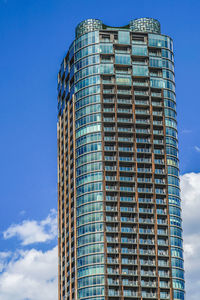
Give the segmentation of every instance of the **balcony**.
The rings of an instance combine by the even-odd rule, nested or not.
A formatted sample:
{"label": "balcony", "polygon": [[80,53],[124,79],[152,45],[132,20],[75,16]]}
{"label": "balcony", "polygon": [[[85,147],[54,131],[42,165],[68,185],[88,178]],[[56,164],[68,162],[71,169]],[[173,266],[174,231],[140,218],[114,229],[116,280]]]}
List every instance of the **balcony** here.
{"label": "balcony", "polygon": [[142,158],[138,157],[137,160],[138,163],[151,163],[152,162],[151,158]]}
{"label": "balcony", "polygon": [[156,135],[163,135],[164,134],[162,130],[153,130],[153,134]]}
{"label": "balcony", "polygon": [[154,224],[154,219],[147,219],[149,218],[142,219],[144,218],[139,218],[139,223],[144,224]]}
{"label": "balcony", "polygon": [[116,171],[117,170],[116,166],[107,166],[106,164],[105,169],[107,171]]}
{"label": "balcony", "polygon": [[116,202],[117,201],[117,197],[113,196],[106,196],[106,201],[112,202]]}
{"label": "balcony", "polygon": [[[136,239],[132,239],[123,237],[121,239],[121,243],[130,244],[136,244],[137,242],[137,240]],[[137,251],[136,249],[128,249],[132,251],[133,251],[134,254],[138,252]],[[123,253],[125,253],[124,251]]]}
{"label": "balcony", "polygon": [[162,94],[160,93],[152,92],[151,95],[153,97],[162,97]]}
{"label": "balcony", "polygon": [[142,299],[148,298],[149,299],[156,299],[157,297],[158,296],[154,293],[148,293],[142,292]]}
{"label": "balcony", "polygon": [[[127,217],[121,217],[121,222],[126,223],[135,223],[136,219],[135,221],[135,218]],[[134,230],[133,228],[131,232],[125,231],[125,233],[135,233],[136,232],[135,229]]]}
{"label": "balcony", "polygon": [[164,165],[165,164],[164,160],[160,159],[155,159],[154,162],[156,164]]}
{"label": "balcony", "polygon": [[102,80],[102,83],[105,84],[109,84],[113,85],[115,83],[111,80],[104,80],[106,79]]}
{"label": "balcony", "polygon": [[114,113],[115,111],[115,109],[113,108],[105,108],[104,106],[103,111],[103,112],[107,112],[112,113],[110,112]]}
{"label": "balcony", "polygon": [[160,149],[154,149],[154,154],[160,154],[160,155],[164,154],[164,151]]}
{"label": "balcony", "polygon": [[139,213],[149,214],[153,214],[154,212],[154,210],[149,208],[139,208]]}
{"label": "balcony", "polygon": [[110,98],[106,99],[103,99],[103,102],[106,103],[114,103],[114,99]]}
{"label": "balcony", "polygon": [[134,158],[130,157],[126,156],[128,157],[121,157],[120,155],[119,160],[119,161],[124,162],[134,162]]}
{"label": "balcony", "polygon": [[[157,219],[157,224],[160,225],[167,225],[167,220],[159,219]],[[157,233],[160,235],[161,235],[161,233]]]}
{"label": "balcony", "polygon": [[168,256],[168,251],[166,251],[158,249],[158,256]]}
{"label": "balcony", "polygon": [[150,120],[148,119],[137,119],[135,120],[136,124],[150,124]]}
{"label": "balcony", "polygon": [[151,143],[150,139],[148,138],[136,138],[136,142],[139,143]]}
{"label": "balcony", "polygon": [[117,217],[107,216],[106,217],[106,222],[116,222],[114,223],[118,222],[118,221]]}
{"label": "balcony", "polygon": [[118,232],[118,227],[106,227],[106,231],[107,233]]}
{"label": "balcony", "polygon": [[160,277],[169,278],[169,274],[170,273],[166,272],[159,271],[159,275]]}
{"label": "balcony", "polygon": [[128,118],[119,118],[118,117],[117,122],[122,123],[131,123],[134,121],[132,119]]}
{"label": "balcony", "polygon": [[163,125],[163,122],[161,121],[153,120],[153,125]]}
{"label": "balcony", "polygon": [[154,203],[152,198],[139,198],[138,201],[139,199],[139,203]]}
{"label": "balcony", "polygon": [[129,127],[118,127],[118,132],[130,133],[133,132],[133,128]]}
{"label": "balcony", "polygon": [[136,109],[135,112],[136,115],[139,115],[137,114],[142,115],[149,115],[150,111],[149,113],[149,110],[140,110]]}
{"label": "balcony", "polygon": [[118,108],[117,111],[117,113],[123,113],[128,114],[133,113],[132,109],[128,109]]}
{"label": "balcony", "polygon": [[109,191],[117,191],[117,186],[113,185],[114,186],[106,186],[106,190]]}
{"label": "balcony", "polygon": [[121,142],[133,142],[133,138],[127,137],[118,137],[118,141]]}
{"label": "balcony", "polygon": [[167,267],[169,266],[169,262],[165,261],[159,261],[158,259],[158,266]]}
{"label": "balcony", "polygon": [[[158,240],[158,242],[157,242],[159,246],[168,246],[168,241],[162,241]],[[166,234],[167,236],[167,233]]]}
{"label": "balcony", "polygon": [[120,104],[132,104],[132,100],[130,99],[117,99],[117,103]]}
{"label": "balcony", "polygon": [[156,275],[157,274],[153,271],[149,271],[141,270],[141,276],[149,277],[150,276],[155,277]]}
{"label": "balcony", "polygon": [[137,172],[140,173],[151,173],[152,171],[152,169],[150,168],[137,168]]}
{"label": "balcony", "polygon": [[119,169],[121,171],[130,172],[134,172],[134,168],[132,167],[124,167],[120,166]]}
{"label": "balcony", "polygon": [[165,180],[159,179],[155,179],[155,183],[157,184],[164,185],[166,184]]}
{"label": "balcony", "polygon": [[118,89],[117,92],[117,94],[120,94],[131,95],[131,90],[127,90],[123,89],[122,90]]}
{"label": "balcony", "polygon": [[116,157],[114,156],[106,156],[103,158],[107,161],[116,161]]}
{"label": "balcony", "polygon": [[[123,287],[124,286],[138,286],[138,281],[123,280],[122,280]],[[131,261],[130,264],[132,264]]]}
{"label": "balcony", "polygon": [[107,117],[104,117],[103,120],[105,122],[115,122],[115,118],[109,117],[111,118]]}
{"label": "balcony", "polygon": [[120,296],[120,292],[119,291],[115,291],[110,289],[108,291],[108,296],[113,297],[119,297]]}
{"label": "balcony", "polygon": [[134,182],[134,177],[120,176],[120,181],[125,182]]}
{"label": "balcony", "polygon": [[134,187],[126,186],[120,186],[120,191],[129,192],[134,192],[135,190],[135,188]]}
{"label": "balcony", "polygon": [[161,116],[162,117],[163,116],[163,112],[161,111],[153,111],[153,116]]}
{"label": "balcony", "polygon": [[117,177],[115,176],[106,176],[105,180],[106,178],[106,181],[116,181]]}
{"label": "balcony", "polygon": [[156,287],[156,282],[155,281],[153,282],[149,281],[151,282],[144,282],[144,280],[141,284],[142,287]]}
{"label": "balcony", "polygon": [[150,129],[143,129],[137,128],[136,131],[136,133],[141,134],[150,134]]}
{"label": "balcony", "polygon": [[135,89],[134,94],[137,96],[147,96],[150,94],[146,91],[136,91]]}
{"label": "balcony", "polygon": [[[122,247],[121,249],[121,253],[124,254],[129,254],[133,255],[137,253],[137,250],[135,249],[127,249]],[[136,259],[135,262],[134,260],[135,264],[137,264]],[[136,241],[135,244],[137,243]]]}
{"label": "balcony", "polygon": [[117,280],[113,280],[109,278],[108,281],[108,285],[111,286],[111,285],[114,286],[119,286],[119,281]]}
{"label": "balcony", "polygon": [[155,255],[155,251],[154,250],[150,250],[140,249],[140,255]]}
{"label": "balcony", "polygon": [[114,141],[115,141],[115,137],[113,136],[105,136],[104,139],[104,141],[109,141],[107,142]]}
{"label": "balcony", "polygon": [[133,148],[131,147],[119,147],[119,151],[128,152],[132,152],[133,150]]}
{"label": "balcony", "polygon": [[114,89],[103,89],[103,94],[114,94]]}
{"label": "balcony", "polygon": [[144,153],[151,154],[151,149],[139,148],[137,148],[137,153]]}
{"label": "balcony", "polygon": [[104,132],[115,132],[115,127],[105,127],[104,125]]}
{"label": "balcony", "polygon": [[142,266],[155,266],[155,261],[153,260],[140,260],[141,267]]}
{"label": "balcony", "polygon": [[162,205],[166,205],[166,199],[156,199],[156,203]]}
{"label": "balcony", "polygon": [[154,241],[149,239],[148,240],[142,239],[140,239],[139,243],[142,245],[154,245]]}
{"label": "balcony", "polygon": [[142,178],[138,177],[137,180],[138,183],[152,183],[152,178]]}
{"label": "balcony", "polygon": [[111,212],[117,212],[118,211],[117,207],[113,206],[106,206],[106,211]]}
{"label": "balcony", "polygon": [[136,276],[137,275],[137,271],[135,270],[123,269],[122,267],[122,274],[125,275],[131,275]]}
{"label": "balcony", "polygon": [[104,149],[106,151],[115,151],[116,150],[115,146],[105,146]]}
{"label": "balcony", "polygon": [[137,81],[133,81],[133,86],[141,86],[148,87],[148,82]]}
{"label": "balcony", "polygon": [[152,106],[155,107],[162,107],[162,102],[152,102]]}
{"label": "balcony", "polygon": [[106,239],[108,243],[118,243],[118,238],[113,238],[109,236],[107,236]]}

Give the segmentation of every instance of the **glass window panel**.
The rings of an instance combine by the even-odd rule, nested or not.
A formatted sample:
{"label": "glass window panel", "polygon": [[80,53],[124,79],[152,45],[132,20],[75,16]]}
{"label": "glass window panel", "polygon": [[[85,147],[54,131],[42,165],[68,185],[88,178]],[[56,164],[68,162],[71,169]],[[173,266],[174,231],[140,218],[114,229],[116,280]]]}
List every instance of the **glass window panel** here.
{"label": "glass window panel", "polygon": [[131,59],[130,55],[122,54],[116,54],[115,57],[115,63],[118,64],[128,65],[131,64]]}
{"label": "glass window panel", "polygon": [[143,46],[133,45],[132,48],[132,54],[135,55],[143,56],[147,56],[148,52],[147,50],[147,46]]}
{"label": "glass window panel", "polygon": [[83,245],[85,244],[94,243],[103,242],[104,240],[104,234],[102,233],[94,233],[90,234],[84,235],[80,237],[77,239],[77,243],[78,247]]}
{"label": "glass window panel", "polygon": [[148,76],[149,73],[148,68],[147,66],[134,66],[134,64],[132,68],[133,72],[133,75],[136,76]]}
{"label": "glass window panel", "polygon": [[116,82],[117,84],[126,85],[131,85],[132,83],[132,81],[131,76],[125,75],[116,75]]}
{"label": "glass window panel", "polygon": [[113,64],[101,64],[100,67],[100,73],[103,74],[113,74],[114,73],[114,69]]}
{"label": "glass window panel", "polygon": [[96,193],[92,193],[78,197],[77,198],[77,207],[83,204],[88,203],[95,201],[102,201],[103,199],[103,193],[101,192],[94,192]]}
{"label": "glass window panel", "polygon": [[105,43],[104,44],[100,44],[100,53],[111,54],[113,53],[113,44]]}
{"label": "glass window panel", "polygon": [[79,70],[80,69],[84,68],[86,66],[94,64],[101,62],[100,61],[99,55],[91,55],[91,56],[84,58],[80,60],[76,63],[75,64],[75,72]]}
{"label": "glass window panel", "polygon": [[130,32],[126,31],[118,31],[118,43],[121,44],[130,44]]}

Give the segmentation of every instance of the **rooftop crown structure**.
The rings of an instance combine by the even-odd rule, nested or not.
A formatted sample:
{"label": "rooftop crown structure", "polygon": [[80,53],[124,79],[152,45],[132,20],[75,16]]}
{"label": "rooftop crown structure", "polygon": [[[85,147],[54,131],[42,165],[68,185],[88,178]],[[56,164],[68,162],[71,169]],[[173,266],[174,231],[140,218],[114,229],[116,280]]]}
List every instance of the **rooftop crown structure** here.
{"label": "rooftop crown structure", "polygon": [[179,170],[175,91],[173,43],[171,38],[161,34],[160,24],[157,20],[149,18],[132,20],[125,27],[111,27],[104,24],[101,20],[89,19],[82,22],[76,27],[76,36],[63,61],[58,76],[58,218],[59,236],[58,240],[59,258],[59,300],[132,300],[159,299],[184,300],[184,279],[182,233],[181,206],[179,183]]}

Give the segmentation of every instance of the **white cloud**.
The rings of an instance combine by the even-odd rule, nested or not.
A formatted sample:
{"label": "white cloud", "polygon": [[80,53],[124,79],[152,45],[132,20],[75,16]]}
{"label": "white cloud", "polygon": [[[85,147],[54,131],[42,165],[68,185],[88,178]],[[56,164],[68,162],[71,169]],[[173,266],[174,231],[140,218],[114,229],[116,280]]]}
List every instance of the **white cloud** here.
{"label": "white cloud", "polygon": [[5,268],[7,259],[10,257],[11,253],[12,252],[0,252],[0,271],[1,273],[4,269]]}
{"label": "white cloud", "polygon": [[196,233],[200,231],[200,173],[188,173],[182,176],[181,177],[181,195],[183,206],[183,221],[185,233],[186,234]]}
{"label": "white cloud", "polygon": [[200,288],[200,232],[200,173],[187,173],[181,177],[181,194],[183,211],[182,215],[183,219],[184,235],[185,265],[186,277],[186,297],[191,300],[199,300]]}
{"label": "white cloud", "polygon": [[197,152],[200,152],[200,147],[196,146],[194,147]]}
{"label": "white cloud", "polygon": [[46,299],[49,300],[53,300],[57,299],[57,247],[55,247],[48,251],[44,252],[33,249],[25,251],[16,251],[13,258],[7,264],[4,268],[4,272],[0,273],[0,300],[42,300]]}
{"label": "white cloud", "polygon": [[56,210],[53,209],[47,217],[47,218],[41,221],[30,220],[26,220],[24,221],[20,224],[14,224],[12,225],[3,233],[4,239],[8,239],[14,237],[20,238],[22,246],[23,245],[29,245],[35,243],[39,243],[43,242],[43,243],[54,239],[57,235],[57,215]]}
{"label": "white cloud", "polygon": [[[0,265],[0,289],[0,300],[53,300],[57,299],[57,247],[45,252],[34,249],[25,251],[21,250],[16,250],[12,255],[12,260],[10,257],[10,252],[0,252],[0,261],[3,261]],[[181,177],[181,191],[182,199],[184,234],[185,265],[186,275],[186,298],[192,300],[199,300],[200,288],[200,224],[200,173],[187,173]],[[22,245],[26,245],[37,242],[47,242],[57,236],[57,221],[56,212],[54,209],[46,219],[39,222],[26,220],[20,224],[10,226],[4,233],[4,238],[10,238],[16,236],[20,238]]]}

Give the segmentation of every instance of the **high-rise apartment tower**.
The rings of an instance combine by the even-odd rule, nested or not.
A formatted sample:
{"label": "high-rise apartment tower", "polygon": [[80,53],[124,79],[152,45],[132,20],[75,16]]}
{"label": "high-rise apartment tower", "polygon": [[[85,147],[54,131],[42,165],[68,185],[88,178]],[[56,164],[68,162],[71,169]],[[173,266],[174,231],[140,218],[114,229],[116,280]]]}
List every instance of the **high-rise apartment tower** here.
{"label": "high-rise apartment tower", "polygon": [[161,34],[159,21],[149,18],[133,19],[125,27],[113,27],[105,25],[100,20],[92,19],[85,20],[77,26],[75,39],[71,45],[61,65],[58,77],[58,216],[59,236],[58,240],[59,258],[59,300],[108,300],[127,300],[168,299],[175,300],[184,299],[184,283],[182,229],[179,181],[179,171],[174,70],[173,42],[171,38]]}

